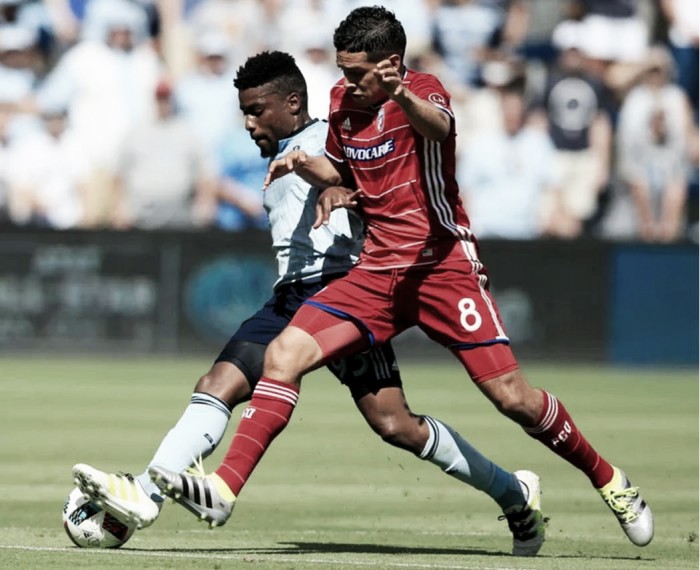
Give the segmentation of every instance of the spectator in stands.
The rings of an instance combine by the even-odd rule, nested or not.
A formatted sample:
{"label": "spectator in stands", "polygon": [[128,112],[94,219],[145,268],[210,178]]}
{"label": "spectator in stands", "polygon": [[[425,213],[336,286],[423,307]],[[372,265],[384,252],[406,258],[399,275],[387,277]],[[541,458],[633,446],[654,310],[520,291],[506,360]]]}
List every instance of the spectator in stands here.
{"label": "spectator in stands", "polygon": [[340,75],[335,62],[335,53],[331,43],[332,33],[322,35],[313,29],[297,39],[297,50],[299,54],[296,58],[297,64],[306,79],[308,94],[308,108],[310,116],[321,119],[327,118],[330,102],[330,91],[335,82],[339,79]]}
{"label": "spectator in stands", "polygon": [[175,86],[175,99],[178,110],[191,124],[200,137],[208,159],[212,163],[217,181],[217,212],[214,222],[218,228],[235,231],[251,227],[266,228],[267,220],[262,203],[259,180],[267,168],[267,164],[248,143],[250,138],[243,128],[238,110],[238,101],[231,79],[233,73],[229,65],[232,48],[230,38],[216,29],[202,34],[196,41],[197,68],[180,79]]}
{"label": "spectator in stands", "polygon": [[218,160],[227,136],[233,126],[240,123],[238,108],[238,102],[232,82],[233,71],[230,66],[231,43],[229,37],[215,30],[203,34],[195,40],[196,68],[182,77],[174,84],[174,95],[177,108],[181,115],[189,121],[199,136],[211,160]]}
{"label": "spectator in stands", "polygon": [[639,15],[639,0],[570,0],[569,5],[569,17],[559,24],[552,33],[555,45],[559,40],[559,35],[574,36],[577,45],[586,58],[586,64],[589,71],[598,77],[621,98],[629,87],[635,82],[643,68],[644,60],[649,42],[649,32],[647,24]]}
{"label": "spectator in stands", "polygon": [[61,31],[60,36],[72,39],[73,43],[79,39],[95,41],[102,41],[112,23],[114,14],[128,9],[133,13],[132,30],[138,44],[150,35],[151,26],[150,21],[153,1],[147,0],[44,0],[49,10],[51,19]]}
{"label": "spectator in stands", "polygon": [[80,23],[73,11],[71,0],[43,0],[51,30],[52,37],[55,42],[54,50],[57,55],[62,53],[66,49],[78,40],[80,33]]}
{"label": "spectator in stands", "polygon": [[344,13],[346,0],[331,1],[325,0],[293,0],[285,2],[280,15],[280,48],[296,57],[302,54],[306,45],[324,45],[331,44],[332,50],[332,35],[337,23],[336,18],[340,12]]}
{"label": "spectator in stands", "polygon": [[699,89],[699,75],[700,57],[699,53],[700,13],[700,3],[696,0],[661,0],[660,4],[661,10],[668,23],[668,41],[675,61],[677,72],[677,82],[685,91],[694,110],[696,124],[698,119]]}
{"label": "spectator in stands", "polygon": [[503,91],[511,88],[513,82],[519,78],[523,83],[525,90],[525,69],[522,61],[505,59],[497,60],[493,59],[484,63],[482,70],[483,87],[463,91],[457,90],[456,102],[454,96],[451,102],[455,113],[458,132],[457,145],[462,154],[465,148],[484,135],[489,136],[495,132],[503,131],[504,125],[502,98]]}
{"label": "spectator in stands", "polygon": [[268,220],[263,205],[263,199],[260,181],[267,175],[268,160],[260,156],[257,147],[249,144],[250,136],[243,126],[233,126],[223,147],[221,161],[223,168],[216,218],[216,226],[227,231],[238,231],[251,228],[264,229],[268,227]]}
{"label": "spectator in stands", "polygon": [[115,206],[112,222],[116,229],[140,228],[145,229],[167,228],[176,229],[186,229],[209,225],[213,219],[216,199],[216,185],[213,167],[208,162],[202,145],[188,122],[176,113],[170,84],[162,79],[154,90],[157,106],[157,118],[143,123],[129,132],[120,155],[119,173],[115,187]]}
{"label": "spectator in stands", "polygon": [[83,150],[89,172],[88,185],[89,199],[87,217],[88,225],[92,226],[105,224],[109,214],[109,195],[116,166],[115,158],[126,134],[133,126],[153,116],[154,108],[152,94],[160,72],[158,56],[151,45],[142,34],[143,12],[139,7],[126,3],[109,3],[110,9],[102,14],[104,35],[98,39],[83,39],[64,54],[39,90],[37,102],[62,100],[68,102],[68,118]]}
{"label": "spectator in stands", "polygon": [[474,139],[459,158],[458,179],[474,233],[483,238],[524,239],[534,239],[542,235],[549,221],[544,210],[547,195],[557,192],[558,184],[555,162],[555,150],[544,128],[528,125],[522,78],[517,78],[502,90],[500,96],[504,129],[492,131]]}
{"label": "spectator in stands", "polygon": [[622,238],[637,237],[647,241],[671,241],[680,237],[684,227],[684,209],[687,198],[689,175],[689,162],[693,139],[697,137],[697,132],[693,127],[691,108],[684,91],[670,80],[672,62],[668,51],[661,47],[654,47],[648,56],[649,65],[642,82],[630,91],[621,107],[617,137],[618,172],[621,184],[616,193],[616,201],[605,229],[609,237]]}
{"label": "spectator in stands", "polygon": [[[497,48],[511,49],[516,44],[523,39],[524,29],[512,25],[506,28],[507,22],[520,24],[524,22],[525,4],[520,0],[486,2],[477,0],[442,0],[433,13],[433,44],[435,51],[443,57],[450,75],[448,79],[465,85],[476,86],[481,84],[481,64],[490,57],[490,50]],[[508,18],[512,11],[518,13],[514,18]],[[511,31],[520,29],[518,35]],[[509,33],[505,34],[504,29],[508,29]]]}
{"label": "spectator in stands", "polygon": [[9,127],[11,116],[11,112],[0,105],[0,224],[5,223],[9,218],[8,207],[9,181],[10,154],[9,150],[10,146]]}
{"label": "spectator in stands", "polygon": [[35,31],[18,25],[0,25],[0,104],[13,111],[9,120],[7,137],[20,137],[40,127],[32,108],[24,104],[31,98],[39,78],[40,58],[37,46],[38,38]]}
{"label": "spectator in stands", "polygon": [[234,2],[230,0],[208,0],[199,2],[187,15],[187,23],[195,38],[215,30],[229,37],[232,46],[231,61],[235,64],[244,61],[247,56],[264,50],[277,48],[282,41],[281,22],[280,16],[284,3],[280,0],[238,0]]}
{"label": "spectator in stands", "polygon": [[0,28],[19,28],[29,31],[35,39],[35,47],[43,65],[48,58],[49,52],[52,48],[52,24],[44,0],[0,0]]}
{"label": "spectator in stands", "polygon": [[572,42],[563,43],[564,38],[559,37],[560,53],[557,64],[551,69],[545,86],[541,105],[556,152],[559,165],[561,190],[554,204],[549,232],[552,236],[573,237],[583,233],[587,223],[593,221],[599,207],[600,198],[607,188],[610,179],[612,143],[612,127],[608,110],[610,94],[604,84],[585,70],[584,58],[578,46]]}
{"label": "spectator in stands", "polygon": [[43,7],[43,17],[44,27],[42,35],[46,37],[43,43],[49,62],[53,62],[62,56],[64,52],[80,40],[103,41],[115,13],[126,10],[132,11],[134,18],[133,32],[136,45],[150,40],[151,47],[160,53],[161,12],[167,7],[179,10],[181,2],[172,0],[37,0]]}
{"label": "spectator in stands", "polygon": [[40,110],[43,128],[28,134],[13,144],[9,155],[8,174],[9,189],[8,200],[10,220],[17,225],[30,225],[55,229],[63,229],[83,227],[85,217],[85,184],[86,173],[81,149],[66,122],[67,109],[60,103],[56,105],[44,105]]}

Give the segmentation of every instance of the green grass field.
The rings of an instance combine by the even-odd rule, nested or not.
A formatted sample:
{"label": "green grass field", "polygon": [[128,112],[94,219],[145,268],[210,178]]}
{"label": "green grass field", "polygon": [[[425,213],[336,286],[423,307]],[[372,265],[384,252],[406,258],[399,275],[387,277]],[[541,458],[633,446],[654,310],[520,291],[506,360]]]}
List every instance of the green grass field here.
{"label": "green grass field", "polygon": [[[414,410],[444,419],[506,469],[530,468],[542,475],[544,512],[550,517],[547,541],[536,559],[510,558],[510,533],[491,499],[441,473],[436,467],[381,442],[364,424],[345,390],[323,370],[306,378],[301,400],[287,431],[275,442],[246,487],[227,526],[211,531],[178,506],[168,504],[156,524],[138,533],[119,551],[82,550],[72,546],[61,526],[61,505],[72,487],[71,468],[75,462],[87,462],[107,470],[141,473],[161,438],[179,416],[199,375],[209,367],[209,359],[41,359],[1,358],[0,363],[0,568],[25,569],[48,568],[184,568],[325,569],[657,569],[698,568],[698,376],[696,371],[640,371],[603,368],[525,365],[532,383],[549,389],[564,401],[578,425],[603,455],[624,468],[643,493],[655,513],[656,537],[646,549],[632,546],[584,476],[499,415],[452,362],[404,365],[406,391]],[[211,470],[220,462],[242,408],[238,409],[221,447],[205,464]]]}

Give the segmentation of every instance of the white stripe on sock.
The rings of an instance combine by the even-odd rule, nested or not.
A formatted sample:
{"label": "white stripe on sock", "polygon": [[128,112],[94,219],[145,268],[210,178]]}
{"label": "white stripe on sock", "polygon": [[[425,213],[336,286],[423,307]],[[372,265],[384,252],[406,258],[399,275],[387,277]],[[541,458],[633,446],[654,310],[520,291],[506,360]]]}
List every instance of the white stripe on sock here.
{"label": "white stripe on sock", "polygon": [[253,396],[258,394],[289,402],[293,405],[296,405],[298,400],[299,394],[295,390],[281,386],[261,381],[259,382],[254,391]]}
{"label": "white stripe on sock", "polygon": [[527,433],[542,433],[550,428],[558,415],[558,401],[553,395],[546,393],[548,400],[548,410],[545,416],[539,424],[531,428],[526,428]]}

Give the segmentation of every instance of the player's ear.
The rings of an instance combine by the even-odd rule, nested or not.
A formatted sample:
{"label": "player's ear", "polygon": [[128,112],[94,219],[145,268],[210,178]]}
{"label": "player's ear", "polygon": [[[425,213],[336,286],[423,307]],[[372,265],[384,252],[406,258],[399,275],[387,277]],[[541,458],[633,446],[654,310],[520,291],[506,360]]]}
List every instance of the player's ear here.
{"label": "player's ear", "polygon": [[300,94],[297,92],[291,92],[287,97],[287,103],[289,106],[291,113],[296,115],[301,111],[302,103]]}
{"label": "player's ear", "polygon": [[392,65],[395,69],[400,70],[402,65],[402,56],[398,54],[392,54],[388,58]]}

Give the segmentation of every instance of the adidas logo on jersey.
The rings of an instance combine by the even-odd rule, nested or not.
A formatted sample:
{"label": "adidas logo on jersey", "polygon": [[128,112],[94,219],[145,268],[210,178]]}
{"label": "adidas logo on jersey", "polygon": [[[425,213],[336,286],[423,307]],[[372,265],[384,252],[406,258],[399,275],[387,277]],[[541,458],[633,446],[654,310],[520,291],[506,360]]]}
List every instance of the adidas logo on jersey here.
{"label": "adidas logo on jersey", "polygon": [[351,123],[349,117],[348,117],[343,121],[342,126],[342,128],[345,130],[351,130]]}

